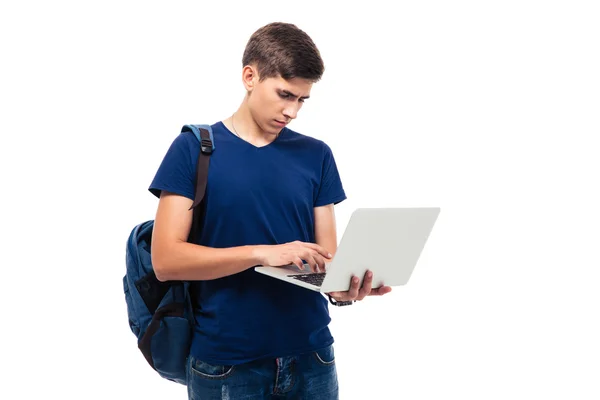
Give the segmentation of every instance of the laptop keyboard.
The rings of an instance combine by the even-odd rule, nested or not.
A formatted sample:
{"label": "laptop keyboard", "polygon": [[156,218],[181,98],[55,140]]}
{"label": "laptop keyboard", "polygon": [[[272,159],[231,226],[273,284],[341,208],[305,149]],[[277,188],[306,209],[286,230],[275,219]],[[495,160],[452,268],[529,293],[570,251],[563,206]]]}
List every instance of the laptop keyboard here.
{"label": "laptop keyboard", "polygon": [[325,277],[326,273],[322,272],[324,273],[310,273],[304,274],[288,275],[289,277],[320,287]]}

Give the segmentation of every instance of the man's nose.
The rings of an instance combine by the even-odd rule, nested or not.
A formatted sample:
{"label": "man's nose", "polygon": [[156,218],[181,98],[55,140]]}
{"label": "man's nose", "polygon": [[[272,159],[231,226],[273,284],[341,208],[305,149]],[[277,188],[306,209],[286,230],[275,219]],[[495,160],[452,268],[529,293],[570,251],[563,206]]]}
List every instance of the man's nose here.
{"label": "man's nose", "polygon": [[285,108],[284,112],[283,112],[285,117],[289,119],[294,119],[297,117],[298,109],[299,109],[298,105],[294,104],[296,105],[291,105]]}

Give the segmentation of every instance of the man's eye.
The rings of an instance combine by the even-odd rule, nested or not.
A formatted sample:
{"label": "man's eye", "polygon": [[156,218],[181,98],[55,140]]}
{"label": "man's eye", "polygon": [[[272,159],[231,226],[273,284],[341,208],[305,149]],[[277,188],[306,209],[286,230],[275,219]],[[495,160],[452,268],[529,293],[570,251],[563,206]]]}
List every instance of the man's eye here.
{"label": "man's eye", "polygon": [[282,99],[288,99],[290,96],[287,94],[283,93],[279,93],[279,94]]}

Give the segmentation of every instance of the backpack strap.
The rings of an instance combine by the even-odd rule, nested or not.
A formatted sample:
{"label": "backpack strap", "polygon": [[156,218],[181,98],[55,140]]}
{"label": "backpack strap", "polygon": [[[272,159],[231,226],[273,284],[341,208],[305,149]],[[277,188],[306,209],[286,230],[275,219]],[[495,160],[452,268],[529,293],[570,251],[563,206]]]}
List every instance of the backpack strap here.
{"label": "backpack strap", "polygon": [[190,230],[190,236],[188,240],[194,242],[196,236],[199,232],[200,225],[205,211],[203,207],[196,207],[202,203],[204,198],[207,184],[210,157],[215,149],[214,139],[212,129],[210,125],[186,125],[182,127],[182,132],[192,131],[200,143],[200,153],[197,161],[196,172],[195,195],[194,201],[189,210],[193,209],[193,217],[192,226]]}

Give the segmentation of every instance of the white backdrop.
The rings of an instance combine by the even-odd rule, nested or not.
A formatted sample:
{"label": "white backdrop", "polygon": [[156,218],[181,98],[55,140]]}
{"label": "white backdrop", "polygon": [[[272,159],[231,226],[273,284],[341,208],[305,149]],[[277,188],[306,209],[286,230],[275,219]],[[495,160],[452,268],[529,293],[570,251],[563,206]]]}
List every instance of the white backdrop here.
{"label": "white backdrop", "polygon": [[186,388],[162,379],[146,365],[128,325],[121,279],[125,268],[125,242],[133,225],[154,217],[157,200],[146,190],[164,154],[184,123],[213,123],[229,116],[242,101],[241,55],[252,31],[271,21],[294,22],[313,38],[325,58],[326,72],[291,128],[326,141],[333,149],[349,199],[337,208],[340,237],[355,207],[388,206],[440,206],[442,212],[409,284],[382,298],[374,298],[349,308],[331,310],[342,399],[600,399],[600,290],[598,156],[600,72],[598,11],[593,1],[453,1],[389,2],[373,0],[361,3],[320,1],[235,3],[190,1],[4,2],[0,5],[1,217],[2,318],[0,399],[32,399],[47,395],[63,399],[184,399]]}

